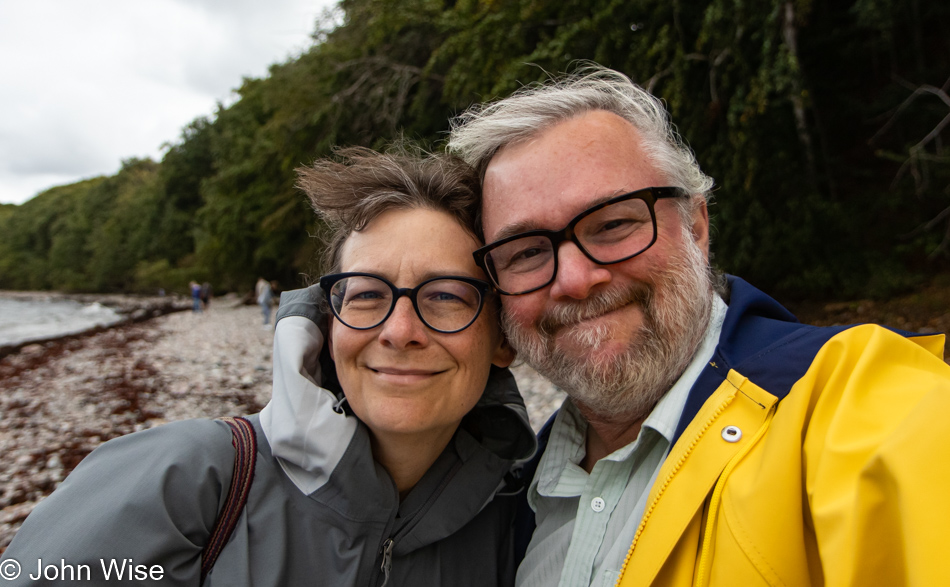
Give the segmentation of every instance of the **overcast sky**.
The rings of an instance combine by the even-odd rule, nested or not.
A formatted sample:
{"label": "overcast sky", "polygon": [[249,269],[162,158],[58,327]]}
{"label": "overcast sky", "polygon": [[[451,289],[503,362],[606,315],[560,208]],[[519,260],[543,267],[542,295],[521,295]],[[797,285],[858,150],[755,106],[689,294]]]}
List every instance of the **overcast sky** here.
{"label": "overcast sky", "polygon": [[162,158],[161,144],[178,140],[181,129],[196,117],[213,113],[217,102],[229,103],[244,77],[263,77],[269,65],[300,54],[308,47],[316,18],[335,0],[0,0],[0,203],[21,203],[47,188],[118,171],[122,160],[132,157]]}

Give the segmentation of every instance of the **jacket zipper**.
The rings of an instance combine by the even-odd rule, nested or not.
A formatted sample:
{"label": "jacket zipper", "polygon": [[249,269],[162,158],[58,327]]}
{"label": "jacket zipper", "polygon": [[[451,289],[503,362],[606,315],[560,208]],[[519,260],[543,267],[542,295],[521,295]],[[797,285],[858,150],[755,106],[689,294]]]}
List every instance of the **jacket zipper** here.
{"label": "jacket zipper", "polygon": [[392,564],[392,552],[395,542],[395,537],[392,532],[395,524],[395,519],[398,513],[399,501],[398,491],[393,483],[392,489],[395,499],[396,507],[391,513],[389,520],[383,533],[383,536],[389,536],[382,542],[376,554],[383,555],[380,564],[373,567],[373,571],[370,578],[369,587],[377,587],[379,580],[379,575],[381,571],[384,573],[384,586],[388,582]]}
{"label": "jacket zipper", "polygon": [[642,518],[620,570],[615,587],[620,587],[620,584],[638,541],[648,521],[665,491],[694,449],[712,424],[735,398],[734,394],[721,403],[710,418],[705,422],[703,427],[674,466],[671,472],[667,476]]}
{"label": "jacket zipper", "polygon": [[[370,584],[374,587],[378,581],[379,572],[383,572],[384,580],[380,587],[385,587],[390,577],[392,566],[392,554],[396,541],[411,531],[417,521],[424,517],[448,484],[462,467],[462,462],[458,461],[449,471],[427,500],[409,520],[408,518],[397,533],[393,534],[382,543],[380,550],[382,557],[380,565],[374,572]],[[391,531],[394,520],[391,519],[387,534]]]}
{"label": "jacket zipper", "polygon": [[392,552],[394,545],[394,538],[389,538],[384,543],[382,549],[383,558],[380,569],[384,574],[384,580],[381,587],[385,587],[389,580],[392,564]]}

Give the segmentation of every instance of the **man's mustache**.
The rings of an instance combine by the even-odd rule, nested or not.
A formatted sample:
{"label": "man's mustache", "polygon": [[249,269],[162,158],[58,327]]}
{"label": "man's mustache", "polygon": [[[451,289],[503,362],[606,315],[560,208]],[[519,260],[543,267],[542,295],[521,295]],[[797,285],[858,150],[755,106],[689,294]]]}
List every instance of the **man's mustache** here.
{"label": "man's mustache", "polygon": [[545,312],[537,322],[537,330],[542,337],[553,337],[562,329],[574,326],[584,321],[598,317],[629,305],[637,305],[644,309],[644,313],[648,315],[654,295],[653,287],[641,282],[635,282],[621,291],[605,291],[582,300],[564,302]]}

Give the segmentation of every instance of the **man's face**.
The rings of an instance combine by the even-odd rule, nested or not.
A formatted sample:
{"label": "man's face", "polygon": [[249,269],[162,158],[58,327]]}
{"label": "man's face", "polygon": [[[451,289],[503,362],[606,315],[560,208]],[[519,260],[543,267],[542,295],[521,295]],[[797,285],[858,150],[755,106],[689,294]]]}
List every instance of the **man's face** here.
{"label": "man's face", "polygon": [[[560,245],[557,278],[547,287],[523,296],[503,296],[505,328],[513,345],[531,365],[569,392],[579,405],[597,413],[632,416],[648,411],[688,364],[707,325],[712,296],[707,273],[708,221],[705,205],[696,207],[685,224],[673,199],[662,199],[656,205],[658,239],[649,250],[627,261],[610,265],[593,264],[571,241]],[[505,147],[496,154],[487,168],[484,183],[483,226],[487,242],[530,229],[560,229],[582,211],[609,197],[644,188],[669,185],[667,180],[654,168],[643,151],[637,131],[619,116],[602,111],[595,111],[558,124],[526,142]]]}

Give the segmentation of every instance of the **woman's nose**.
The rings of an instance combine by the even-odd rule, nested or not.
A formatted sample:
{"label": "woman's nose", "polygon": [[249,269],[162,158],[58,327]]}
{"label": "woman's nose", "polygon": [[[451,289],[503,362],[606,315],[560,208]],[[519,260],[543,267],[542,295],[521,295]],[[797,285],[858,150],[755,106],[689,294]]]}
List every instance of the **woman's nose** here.
{"label": "woman's nose", "polygon": [[408,297],[403,297],[396,302],[391,314],[383,324],[379,336],[380,343],[387,344],[399,349],[407,348],[415,346],[425,346],[428,342],[428,334],[427,329],[416,312],[411,301]]}

